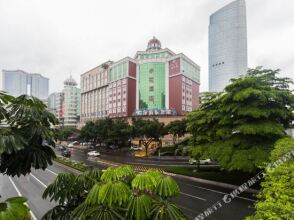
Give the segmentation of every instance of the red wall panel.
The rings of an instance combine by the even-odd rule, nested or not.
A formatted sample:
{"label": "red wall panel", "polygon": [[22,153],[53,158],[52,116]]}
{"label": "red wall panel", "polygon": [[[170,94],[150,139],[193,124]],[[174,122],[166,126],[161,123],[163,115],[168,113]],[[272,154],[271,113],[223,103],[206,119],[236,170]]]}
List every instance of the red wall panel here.
{"label": "red wall panel", "polygon": [[192,110],[194,110],[198,108],[199,104],[199,84],[193,81],[192,82]]}
{"label": "red wall panel", "polygon": [[127,115],[130,116],[133,114],[136,108],[136,80],[129,78],[127,78]]}
{"label": "red wall panel", "polygon": [[179,76],[171,77],[169,79],[169,108],[174,109],[176,110],[178,115],[181,115],[182,113],[182,82],[181,75],[177,75]]}
{"label": "red wall panel", "polygon": [[136,64],[132,62],[129,61],[129,76],[136,78]]}

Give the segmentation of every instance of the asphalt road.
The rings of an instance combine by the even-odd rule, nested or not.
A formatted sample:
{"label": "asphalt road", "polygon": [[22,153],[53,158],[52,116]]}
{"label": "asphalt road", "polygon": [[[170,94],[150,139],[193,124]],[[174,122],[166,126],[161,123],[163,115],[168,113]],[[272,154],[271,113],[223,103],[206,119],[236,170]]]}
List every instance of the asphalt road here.
{"label": "asphalt road", "polygon": [[[205,184],[198,183],[191,180],[185,180],[178,177],[174,177],[179,185],[181,191],[179,196],[176,201],[177,203],[188,217],[192,219],[218,201],[222,199],[224,195],[231,192],[232,190]],[[254,212],[253,208],[255,199],[254,195],[248,193],[244,193],[227,204],[226,204],[208,218],[206,219],[221,220],[226,220],[230,219],[235,220],[243,219]],[[180,161],[170,160],[147,159],[141,158],[133,158],[117,152],[114,154],[109,153],[107,154],[101,153],[100,158],[111,161],[114,161],[122,163],[156,167],[169,165],[176,166],[185,164],[186,166],[188,161],[178,160]],[[105,170],[105,165],[103,166],[87,156],[87,151],[74,148],[75,149],[71,149],[72,154],[71,159],[84,162],[88,165],[93,166],[97,166]]]}

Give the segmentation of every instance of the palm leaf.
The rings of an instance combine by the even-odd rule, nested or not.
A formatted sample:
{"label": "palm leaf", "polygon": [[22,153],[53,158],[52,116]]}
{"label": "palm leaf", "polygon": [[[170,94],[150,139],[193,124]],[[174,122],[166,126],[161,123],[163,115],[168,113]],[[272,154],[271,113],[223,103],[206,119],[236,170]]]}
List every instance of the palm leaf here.
{"label": "palm leaf", "polygon": [[175,180],[171,177],[169,176],[165,176],[161,178],[160,178],[157,183],[155,193],[161,197],[165,198],[169,197],[176,196],[179,194],[179,187]]}
{"label": "palm leaf", "polygon": [[123,210],[121,210],[117,208],[100,205],[101,206],[96,206],[88,210],[86,216],[90,218],[87,219],[96,220],[122,220],[124,219],[122,215],[119,213]]}
{"label": "palm leaf", "polygon": [[29,219],[30,217],[29,209],[26,205],[25,203],[27,200],[26,198],[22,197],[12,197],[0,203],[0,218],[1,220],[16,219]]}
{"label": "palm leaf", "polygon": [[180,209],[174,204],[168,201],[164,200],[165,201],[153,203],[155,204],[153,205],[152,209],[151,214],[153,220],[182,220],[186,219],[184,215]]}
{"label": "palm leaf", "polygon": [[101,183],[96,183],[92,188],[88,194],[86,199],[86,203],[91,205],[95,205],[99,204],[99,191],[101,187]]}
{"label": "palm leaf", "polygon": [[131,184],[133,189],[141,191],[147,191],[151,192],[155,190],[156,186],[156,182],[155,178],[151,175],[145,174],[147,173],[143,173],[141,174],[137,174],[135,178],[133,179]]}
{"label": "palm leaf", "polygon": [[128,201],[131,194],[131,192],[127,185],[124,183],[120,181],[115,181],[117,182],[107,182],[106,184],[102,185],[100,189],[99,188],[98,202],[101,204],[108,205],[106,206],[111,207],[113,204],[118,205],[120,206]]}
{"label": "palm leaf", "polygon": [[144,194],[138,195],[133,194],[130,198],[130,200],[127,208],[128,210],[126,216],[127,219],[131,219],[142,220],[149,219],[150,213],[152,207],[152,203],[153,201],[151,197],[147,195]]}
{"label": "palm leaf", "polygon": [[135,174],[133,168],[130,168],[132,167],[125,165],[127,166],[121,166],[116,168],[112,167],[110,167],[102,174],[101,179],[102,180],[106,182],[111,181],[117,181],[129,178],[132,178]]}

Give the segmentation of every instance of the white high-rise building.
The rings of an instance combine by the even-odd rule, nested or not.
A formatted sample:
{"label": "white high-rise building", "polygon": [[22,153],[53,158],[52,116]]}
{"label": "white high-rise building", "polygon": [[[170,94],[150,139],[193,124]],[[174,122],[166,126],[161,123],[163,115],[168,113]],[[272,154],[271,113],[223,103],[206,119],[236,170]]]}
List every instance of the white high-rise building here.
{"label": "white high-rise building", "polygon": [[75,80],[70,76],[70,78],[69,78],[64,81],[63,98],[64,103],[63,106],[63,126],[72,127],[76,127],[78,122],[79,122],[80,116],[80,90],[81,89],[77,88],[77,84]]}
{"label": "white high-rise building", "polygon": [[49,88],[49,79],[45,77],[40,74],[34,73],[28,73],[24,71],[20,70],[2,70],[2,89],[12,96],[29,95],[36,97],[44,101],[48,98]]}
{"label": "white high-rise building", "polygon": [[231,78],[235,78],[246,73],[247,71],[247,35],[246,12],[246,7],[245,0],[236,0],[225,6],[214,13],[210,16],[209,31],[209,91],[216,92],[222,91],[225,86],[229,84]]}

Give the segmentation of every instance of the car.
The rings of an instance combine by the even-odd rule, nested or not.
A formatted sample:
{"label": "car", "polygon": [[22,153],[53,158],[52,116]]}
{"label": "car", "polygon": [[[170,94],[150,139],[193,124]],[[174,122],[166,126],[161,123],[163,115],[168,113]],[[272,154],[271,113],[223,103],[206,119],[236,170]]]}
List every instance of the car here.
{"label": "car", "polygon": [[88,156],[94,156],[95,157],[100,156],[100,153],[97,151],[90,151],[89,153],[88,151]]}
{"label": "car", "polygon": [[77,141],[74,141],[70,144],[77,145],[81,144]]}
{"label": "car", "polygon": [[132,145],[130,149],[136,151],[143,150],[143,148],[139,146],[133,145]]}
{"label": "car", "polygon": [[59,145],[58,144],[57,149],[61,151],[66,150],[66,147],[62,146],[63,145]]}
{"label": "car", "polygon": [[68,150],[66,149],[62,151],[61,154],[63,157],[70,157],[71,156],[71,152]]}
{"label": "car", "polygon": [[68,147],[69,148],[73,148],[74,146],[72,143],[68,144],[67,148]]}
{"label": "car", "polygon": [[[199,162],[200,165],[205,165],[212,164],[213,161],[210,159],[203,159],[199,160]],[[192,158],[189,160],[189,164],[191,165],[199,163],[198,162],[198,160]]]}
{"label": "car", "polygon": [[113,150],[117,150],[118,148],[118,146],[116,145],[111,145],[107,147]]}

